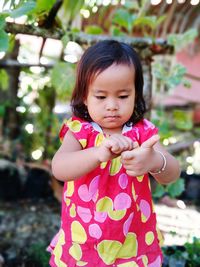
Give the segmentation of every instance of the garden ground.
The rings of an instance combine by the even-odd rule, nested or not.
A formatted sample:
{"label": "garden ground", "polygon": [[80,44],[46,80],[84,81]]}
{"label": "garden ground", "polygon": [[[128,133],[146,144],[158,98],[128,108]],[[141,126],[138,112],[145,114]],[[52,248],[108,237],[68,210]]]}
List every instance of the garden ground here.
{"label": "garden ground", "polygon": [[[24,258],[25,262],[35,248],[35,254],[39,256],[43,248],[44,252],[47,245],[59,228],[60,220],[60,203],[53,199],[49,199],[47,200],[36,200],[38,201],[29,200],[17,202],[2,202],[0,205],[0,234],[1,238],[0,251],[0,266],[23,266],[18,263]],[[200,231],[200,214],[199,207],[191,206],[187,206],[183,209],[172,207],[168,207],[162,204],[155,204],[155,209],[157,213],[158,226],[164,236],[164,245],[168,246],[173,245],[182,245],[186,242],[192,240],[192,236],[199,237]],[[1,265],[1,261],[8,262],[8,265]],[[47,258],[50,255],[45,254]]]}

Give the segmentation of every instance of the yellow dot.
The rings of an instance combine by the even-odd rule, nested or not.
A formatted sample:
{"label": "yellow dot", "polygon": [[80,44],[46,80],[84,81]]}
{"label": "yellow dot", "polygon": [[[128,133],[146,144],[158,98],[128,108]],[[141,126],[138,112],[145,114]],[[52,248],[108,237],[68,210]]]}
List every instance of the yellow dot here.
{"label": "yellow dot", "polygon": [[69,181],[68,183],[67,181],[67,186],[66,195],[67,197],[71,197],[73,195],[74,191],[74,181]]}
{"label": "yellow dot", "polygon": [[136,257],[137,255],[138,249],[138,245],[137,238],[135,233],[128,233],[126,237],[125,241],[122,246],[118,254],[118,258],[122,258],[124,259],[132,257]]}
{"label": "yellow dot", "polygon": [[147,245],[151,245],[153,243],[154,239],[154,233],[151,231],[150,231],[146,233],[145,236],[145,241]]}
{"label": "yellow dot", "polygon": [[75,121],[68,120],[67,123],[67,125],[72,132],[79,132],[82,126],[81,123],[77,120],[73,120]]}
{"label": "yellow dot", "polygon": [[73,223],[72,221],[71,227],[72,241],[80,244],[84,244],[86,242],[87,238],[86,232],[85,231],[83,227],[78,221],[74,221]]}
{"label": "yellow dot", "polygon": [[104,134],[102,133],[100,133],[96,136],[95,141],[95,146],[100,146],[105,138]]}
{"label": "yellow dot", "polygon": [[147,267],[148,263],[148,257],[145,255],[142,256],[142,261],[145,267]]}
{"label": "yellow dot", "polygon": [[159,245],[162,246],[163,246],[164,242],[164,238],[159,228],[157,227],[156,229],[159,242]]}
{"label": "yellow dot", "polygon": [[66,244],[65,243],[65,234],[63,230],[61,229],[59,232],[59,236],[58,241],[53,252],[55,262],[57,266],[63,267],[67,267],[67,266],[61,259],[62,254],[63,252],[62,245]]}
{"label": "yellow dot", "polygon": [[141,220],[144,224],[145,222],[146,224],[147,218],[142,212],[141,215]]}
{"label": "yellow dot", "polygon": [[118,267],[139,267],[137,263],[133,261],[125,263],[123,263],[116,266]]}
{"label": "yellow dot", "polygon": [[106,167],[107,163],[108,162],[103,162],[100,164],[100,168],[103,169]]}
{"label": "yellow dot", "polygon": [[151,202],[152,204],[152,212],[155,213],[155,209],[153,201]]}
{"label": "yellow dot", "polygon": [[85,139],[80,139],[79,141],[82,147],[85,148],[87,144],[87,140]]}
{"label": "yellow dot", "polygon": [[112,211],[113,209],[113,203],[111,199],[107,197],[103,197],[105,198],[102,198],[97,202],[96,207],[96,211],[99,212],[105,212]]}
{"label": "yellow dot", "polygon": [[114,210],[112,211],[108,211],[108,216],[112,219],[116,221],[120,220],[125,216],[126,212],[126,210]]}
{"label": "yellow dot", "polygon": [[121,243],[119,241],[111,240],[102,240],[97,246],[97,251],[100,257],[105,264],[109,265],[114,263],[116,259],[117,255],[116,256],[116,251],[120,251],[119,250],[121,246]]}
{"label": "yellow dot", "polygon": [[80,245],[76,243],[75,243],[70,247],[69,252],[69,253],[75,260],[79,261],[81,259],[82,255],[82,251]]}
{"label": "yellow dot", "polygon": [[132,192],[133,198],[136,202],[136,195],[134,185],[132,182]]}
{"label": "yellow dot", "polygon": [[112,176],[117,174],[120,170],[122,165],[120,159],[121,159],[120,155],[119,157],[115,158],[111,161],[110,171],[110,175],[112,175]]}
{"label": "yellow dot", "polygon": [[151,192],[151,186],[150,179],[148,179],[148,185]]}
{"label": "yellow dot", "polygon": [[73,219],[76,215],[76,209],[75,204],[72,204],[72,205],[70,209],[70,215]]}
{"label": "yellow dot", "polygon": [[71,202],[72,201],[68,198],[67,197],[65,201],[67,206],[69,206]]}
{"label": "yellow dot", "polygon": [[144,177],[144,175],[139,176],[135,177],[137,178],[138,182],[142,182]]}
{"label": "yellow dot", "polygon": [[88,262],[81,261],[77,261],[76,264],[78,266],[84,266],[88,264]]}

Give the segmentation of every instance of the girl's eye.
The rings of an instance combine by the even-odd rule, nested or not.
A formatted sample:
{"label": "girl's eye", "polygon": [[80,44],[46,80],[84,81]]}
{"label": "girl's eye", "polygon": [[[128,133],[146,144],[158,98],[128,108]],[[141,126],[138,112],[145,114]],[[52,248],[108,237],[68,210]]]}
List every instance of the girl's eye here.
{"label": "girl's eye", "polygon": [[96,96],[97,99],[105,99],[107,97],[103,96]]}
{"label": "girl's eye", "polygon": [[128,95],[122,95],[118,97],[121,99],[129,98],[128,97]]}

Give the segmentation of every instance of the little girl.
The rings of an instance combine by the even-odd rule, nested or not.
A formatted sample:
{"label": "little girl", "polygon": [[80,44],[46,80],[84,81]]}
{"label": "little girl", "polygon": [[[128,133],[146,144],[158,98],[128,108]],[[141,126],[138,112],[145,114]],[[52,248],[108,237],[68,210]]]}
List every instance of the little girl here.
{"label": "little girl", "polygon": [[160,145],[157,128],[147,120],[143,118],[145,111],[145,103],[143,97],[143,77],[141,64],[137,54],[129,45],[111,40],[97,43],[86,50],[81,59],[78,66],[76,83],[71,102],[73,113],[73,117],[65,122],[60,133],[62,144],[56,153],[52,161],[52,172],[57,179],[65,182],[62,203],[62,217],[60,230],[49,246],[51,252],[50,267],[72,267],[76,266],[99,267],[109,266],[124,267],[160,267],[162,263],[162,254],[159,245],[159,239],[156,227],[156,217],[153,207],[148,172],[160,183],[165,184],[175,181],[179,176],[180,172],[178,162]]}

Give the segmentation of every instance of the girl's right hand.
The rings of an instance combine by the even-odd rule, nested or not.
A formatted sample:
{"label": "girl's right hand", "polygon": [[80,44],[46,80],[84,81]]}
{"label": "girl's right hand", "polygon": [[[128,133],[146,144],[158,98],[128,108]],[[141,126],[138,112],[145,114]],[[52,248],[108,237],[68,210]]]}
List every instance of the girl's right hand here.
{"label": "girl's right hand", "polygon": [[131,150],[134,148],[134,144],[132,140],[129,138],[120,134],[114,134],[107,138],[106,138],[98,148],[98,157],[100,162],[106,162],[109,160],[119,156],[122,152],[129,150]]}

